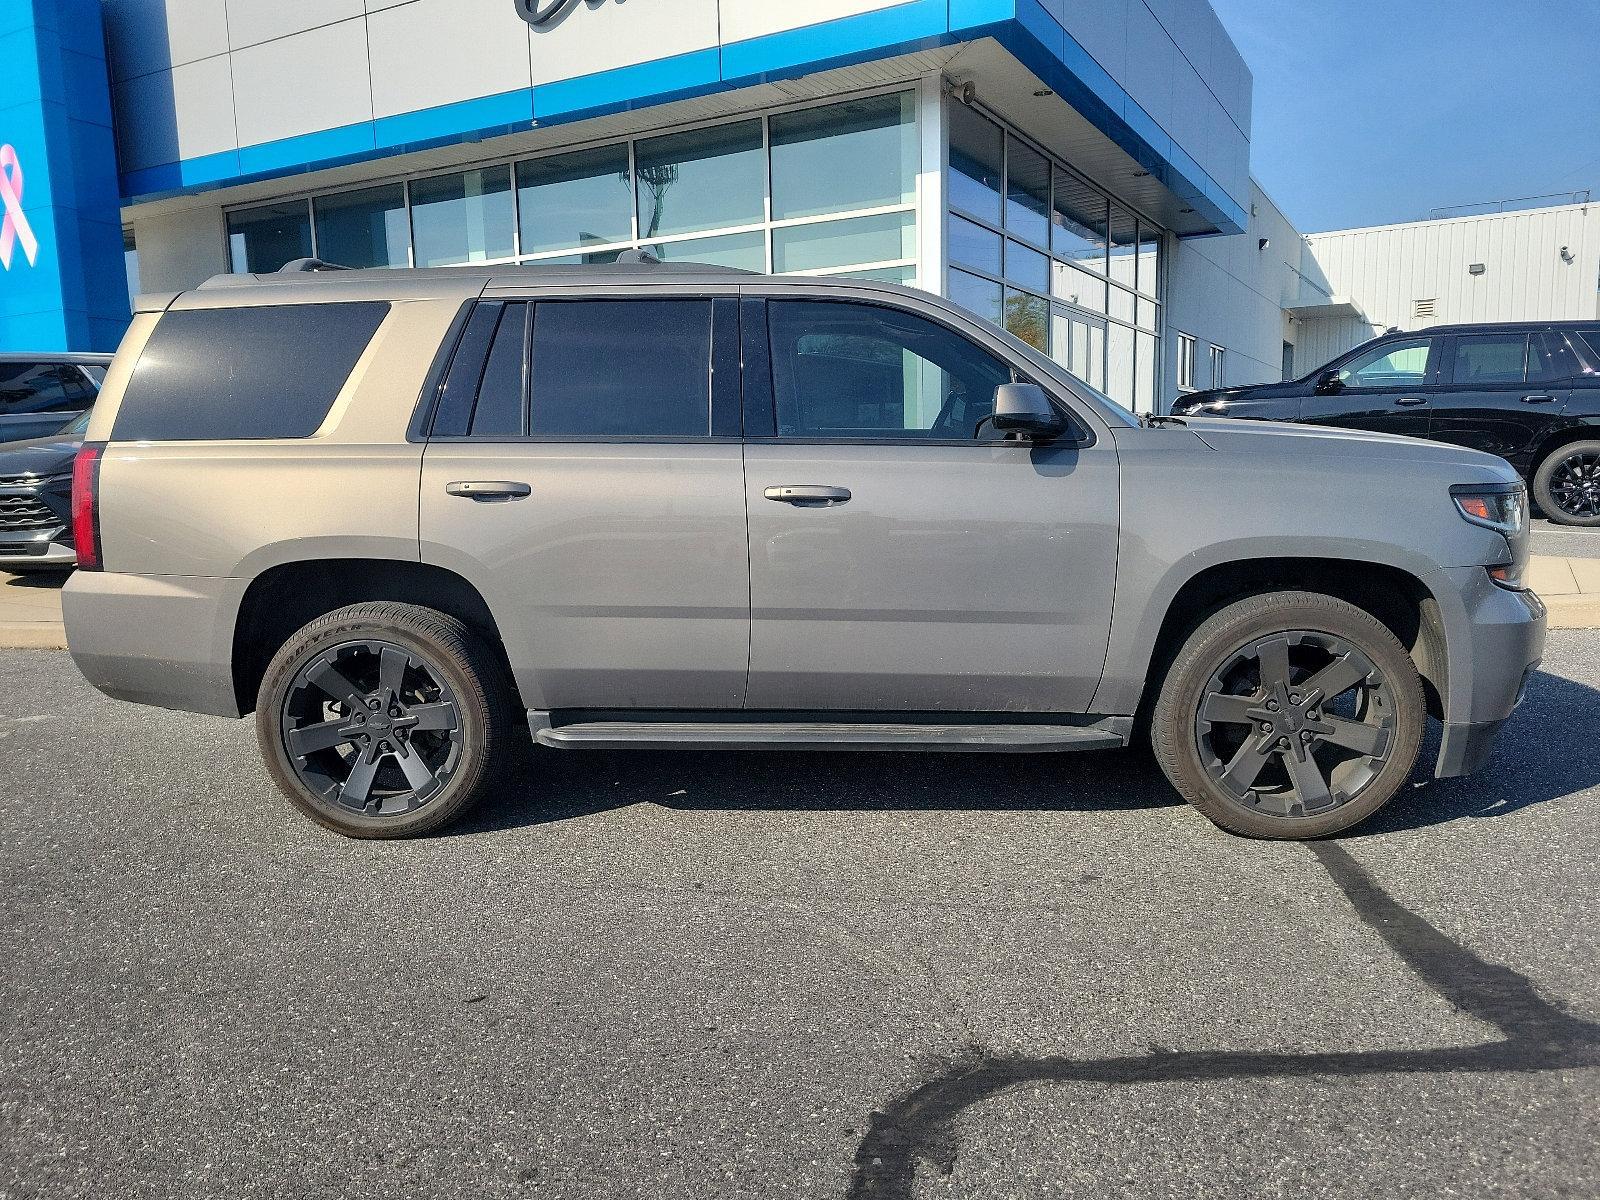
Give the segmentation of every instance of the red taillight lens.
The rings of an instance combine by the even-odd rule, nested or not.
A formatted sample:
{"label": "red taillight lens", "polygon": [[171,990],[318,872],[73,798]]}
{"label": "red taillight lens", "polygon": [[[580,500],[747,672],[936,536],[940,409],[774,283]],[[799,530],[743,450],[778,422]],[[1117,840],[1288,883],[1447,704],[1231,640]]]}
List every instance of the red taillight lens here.
{"label": "red taillight lens", "polygon": [[98,496],[100,465],[103,447],[86,445],[80,448],[73,462],[71,508],[73,532],[79,570],[97,571],[102,569],[100,546],[98,512]]}

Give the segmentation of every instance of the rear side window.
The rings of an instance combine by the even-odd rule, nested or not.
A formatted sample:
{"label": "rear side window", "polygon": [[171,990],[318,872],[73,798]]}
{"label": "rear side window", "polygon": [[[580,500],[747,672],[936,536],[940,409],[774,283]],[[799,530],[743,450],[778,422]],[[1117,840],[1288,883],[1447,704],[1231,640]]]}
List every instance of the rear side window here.
{"label": "rear side window", "polygon": [[92,404],[95,393],[76,367],[70,365],[32,362],[0,363],[0,413],[22,414],[78,411]]}
{"label": "rear side window", "polygon": [[1577,334],[1584,342],[1588,350],[1591,364],[1600,365],[1600,330],[1586,330]]}
{"label": "rear side window", "polygon": [[1529,339],[1526,335],[1464,335],[1457,338],[1455,344],[1452,381],[1456,386],[1470,387],[1501,384],[1520,384],[1525,382]]}
{"label": "rear side window", "polygon": [[386,302],[357,302],[168,312],[156,326],[128,384],[111,436],[118,441],[273,439],[310,437],[322,424],[350,374],[390,309]]}
{"label": "rear side window", "polygon": [[707,437],[710,433],[711,360],[711,301],[710,300],[547,301],[536,304],[533,324],[530,429],[534,436]]}

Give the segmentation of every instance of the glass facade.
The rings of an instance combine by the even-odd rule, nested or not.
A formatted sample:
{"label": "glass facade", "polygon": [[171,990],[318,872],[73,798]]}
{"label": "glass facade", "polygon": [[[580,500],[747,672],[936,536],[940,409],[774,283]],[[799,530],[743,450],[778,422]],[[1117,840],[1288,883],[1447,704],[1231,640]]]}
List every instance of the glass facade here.
{"label": "glass facade", "polygon": [[442,266],[468,263],[609,262],[629,248],[646,247],[664,261],[690,261],[762,271],[847,275],[906,283],[917,282],[917,179],[921,161],[914,92],[904,91],[855,98],[659,135],[230,211],[227,219],[232,270],[270,273],[295,258],[312,257],[356,267]]}
{"label": "glass facade", "polygon": [[1151,411],[1159,394],[1163,232],[1064,164],[1056,161],[971,106],[951,101],[947,295],[951,300],[1004,327],[1129,408]]}

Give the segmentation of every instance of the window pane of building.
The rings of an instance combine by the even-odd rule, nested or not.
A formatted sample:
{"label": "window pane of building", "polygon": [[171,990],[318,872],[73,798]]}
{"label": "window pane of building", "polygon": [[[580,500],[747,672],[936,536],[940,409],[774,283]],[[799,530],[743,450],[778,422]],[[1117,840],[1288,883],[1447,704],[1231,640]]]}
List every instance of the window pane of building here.
{"label": "window pane of building", "polygon": [[1109,288],[1109,303],[1108,310],[1110,315],[1121,320],[1131,323],[1135,320],[1135,299],[1133,294],[1120,288],[1114,286]]}
{"label": "window pane of building", "polygon": [[1044,156],[1012,137],[1008,144],[1008,176],[1005,227],[1012,236],[1024,238],[1040,246],[1048,246],[1050,226],[1049,207],[1051,169]]}
{"label": "window pane of building", "polygon": [[318,256],[328,262],[358,268],[407,266],[409,259],[409,238],[403,185],[393,184],[315,198],[313,204],[317,233]]}
{"label": "window pane of building", "polygon": [[949,252],[951,261],[981,271],[998,276],[1001,271],[1001,236],[962,217],[951,215],[949,222]]}
{"label": "window pane of building", "polygon": [[1138,241],[1137,286],[1140,291],[1151,296],[1159,296],[1161,245],[1159,232],[1141,220],[1138,229]]}
{"label": "window pane of building", "polygon": [[914,287],[917,275],[916,268],[911,266],[894,267],[859,270],[849,270],[831,273],[831,277],[859,279],[869,281],[892,283]]}
{"label": "window pane of building", "polygon": [[1114,204],[1111,208],[1109,234],[1110,248],[1109,273],[1112,280],[1131,288],[1135,286],[1137,274],[1137,222],[1131,214]]}
{"label": "window pane of building", "polygon": [[647,248],[663,262],[688,262],[760,272],[766,272],[766,247],[765,234],[759,231],[654,244]]}
{"label": "window pane of building", "polygon": [[1035,348],[1047,353],[1049,349],[1049,303],[1045,298],[1007,289],[1005,301],[1005,327],[1007,331]]}
{"label": "window pane of building", "polygon": [[1052,294],[1058,299],[1095,313],[1104,315],[1107,307],[1106,293],[1108,284],[1098,276],[1092,276],[1065,264],[1055,263],[1053,267]]}
{"label": "window pane of building", "polygon": [[229,213],[227,218],[232,269],[235,273],[263,273],[275,271],[290,261],[311,256],[313,252],[309,204],[303,200]]}
{"label": "window pane of building", "polygon": [[952,268],[949,272],[949,299],[966,310],[996,325],[1001,323],[1002,289],[1000,284]]}
{"label": "window pane of building", "polygon": [[1056,170],[1052,214],[1052,249],[1057,256],[1073,261],[1083,268],[1102,274],[1106,272],[1108,203],[1104,197],[1071,172]]}
{"label": "window pane of building", "polygon": [[1151,334],[1138,333],[1136,349],[1135,398],[1136,410],[1142,412],[1153,412],[1155,407],[1159,369],[1159,352],[1157,339]]}
{"label": "window pane of building", "polygon": [[635,154],[640,238],[644,238],[762,222],[765,212],[766,173],[761,121],[757,120],[699,130],[638,142]]}
{"label": "window pane of building", "polygon": [[1128,327],[1112,324],[1107,327],[1107,376],[1104,389],[1109,396],[1125,407],[1133,408],[1135,395],[1134,380],[1134,331]]}
{"label": "window pane of building", "polygon": [[914,258],[916,254],[916,229],[914,213],[894,213],[774,229],[774,270],[780,273],[895,261]]}
{"label": "window pane of building", "polygon": [[1051,265],[1048,256],[1009,239],[1006,244],[1006,277],[1008,281],[1041,293],[1047,293],[1050,285]]}
{"label": "window pane of building", "polygon": [[531,432],[554,436],[614,436],[705,437],[710,430],[710,302],[689,300],[644,301],[546,301],[536,305],[532,354]]}
{"label": "window pane of building", "polygon": [[1154,331],[1157,327],[1157,306],[1153,301],[1140,297],[1136,303],[1137,324],[1143,328]]}
{"label": "window pane of building", "polygon": [[1004,135],[999,127],[966,105],[954,103],[949,106],[950,132],[950,171],[948,180],[951,205],[998,226],[1001,218]]}
{"label": "window pane of building", "polygon": [[522,251],[523,255],[628,241],[633,237],[633,191],[629,170],[627,145],[616,145],[521,162],[516,167]]}
{"label": "window pane of building", "polygon": [[1194,337],[1184,334],[1179,334],[1177,342],[1177,387],[1183,391],[1196,390],[1195,375],[1197,342]]}
{"label": "window pane of building", "polygon": [[449,265],[509,258],[514,252],[514,210],[509,166],[502,166],[414,181],[411,186],[412,222],[415,264],[420,267]]}
{"label": "window pane of building", "polygon": [[770,122],[773,217],[780,220],[850,210],[913,203],[920,155],[910,93],[878,96],[825,107],[775,115]]}

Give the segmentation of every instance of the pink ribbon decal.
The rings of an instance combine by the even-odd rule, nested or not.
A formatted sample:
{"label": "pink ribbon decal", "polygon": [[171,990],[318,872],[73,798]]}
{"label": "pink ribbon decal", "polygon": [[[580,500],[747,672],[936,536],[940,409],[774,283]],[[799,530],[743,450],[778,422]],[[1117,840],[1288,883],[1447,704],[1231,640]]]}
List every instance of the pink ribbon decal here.
{"label": "pink ribbon decal", "polygon": [[35,264],[38,251],[38,243],[21,205],[24,185],[24,175],[15,149],[10,145],[0,146],[0,207],[3,211],[3,221],[0,225],[0,263],[7,271],[11,268],[14,246],[19,244],[30,266]]}

